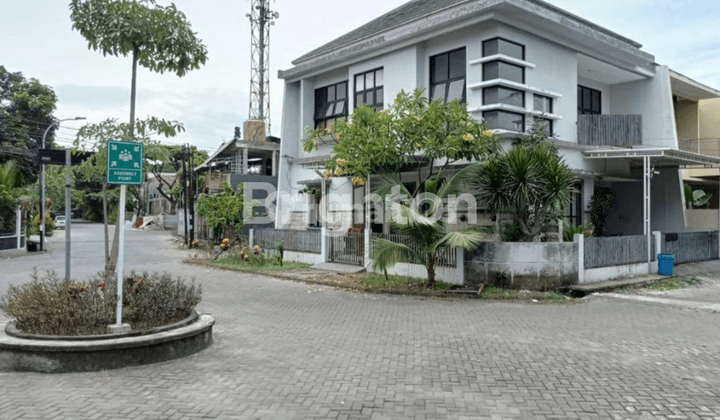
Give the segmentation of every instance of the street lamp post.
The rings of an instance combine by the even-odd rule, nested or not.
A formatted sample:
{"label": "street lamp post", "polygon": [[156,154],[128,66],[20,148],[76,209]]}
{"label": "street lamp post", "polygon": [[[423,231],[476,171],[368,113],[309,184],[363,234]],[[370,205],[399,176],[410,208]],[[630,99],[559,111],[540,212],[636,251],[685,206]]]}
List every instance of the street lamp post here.
{"label": "street lamp post", "polygon": [[[44,252],[44,241],[46,225],[45,222],[45,205],[46,199],[45,176],[45,164],[41,164],[41,205],[40,224],[41,228],[40,235],[40,250]],[[85,120],[85,117],[75,117],[66,119],[58,120],[52,123],[45,131],[42,138],[42,149],[45,149],[45,145],[46,137],[48,133],[53,126],[58,125],[63,121],[78,120]]]}

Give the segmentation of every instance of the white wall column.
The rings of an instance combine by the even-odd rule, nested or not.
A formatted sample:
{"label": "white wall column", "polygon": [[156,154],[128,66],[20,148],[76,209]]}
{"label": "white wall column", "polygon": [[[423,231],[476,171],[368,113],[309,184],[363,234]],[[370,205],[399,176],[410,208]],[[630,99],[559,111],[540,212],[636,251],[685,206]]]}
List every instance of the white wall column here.
{"label": "white wall column", "polygon": [[456,248],[456,271],[455,278],[458,285],[464,285],[464,258],[465,250],[462,248]]}
{"label": "white wall column", "polygon": [[585,238],[583,234],[575,234],[573,237],[573,242],[578,244],[578,284],[584,283],[584,242]]}
{"label": "white wall column", "polygon": [[254,245],[254,229],[252,228],[250,229],[249,230],[249,248],[252,248]]}
{"label": "white wall column", "polygon": [[17,249],[20,249],[22,247],[21,244],[22,243],[21,239],[22,233],[22,210],[18,208],[16,211],[16,229],[15,229],[17,237]]}
{"label": "white wall column", "polygon": [[662,253],[662,249],[661,232],[659,231],[654,231],[653,234],[653,238],[655,246],[655,253],[654,258],[655,256],[656,260],[653,264],[653,266],[649,274],[656,273],[658,269],[659,265],[659,260],[657,259],[657,255],[661,253]]}
{"label": "white wall column", "polygon": [[248,172],[248,158],[249,160],[248,153],[248,148],[243,148],[243,152],[242,169],[242,174],[247,174]]}
{"label": "white wall column", "polygon": [[278,176],[278,170],[277,172],[278,166],[278,158],[279,152],[275,150],[272,154],[272,171],[271,175],[274,176]]}

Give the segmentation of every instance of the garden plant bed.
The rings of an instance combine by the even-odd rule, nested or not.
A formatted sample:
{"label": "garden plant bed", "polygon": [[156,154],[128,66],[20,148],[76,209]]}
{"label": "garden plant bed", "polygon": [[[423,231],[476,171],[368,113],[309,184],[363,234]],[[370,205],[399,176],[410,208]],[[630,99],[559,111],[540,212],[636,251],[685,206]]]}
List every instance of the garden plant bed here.
{"label": "garden plant bed", "polygon": [[[437,282],[437,289],[427,289],[424,279],[401,276],[389,276],[389,281],[386,281],[384,275],[375,273],[348,273],[342,274],[309,269],[287,269],[283,271],[264,271],[245,269],[231,268],[220,265],[209,264],[206,260],[198,259],[188,259],[185,263],[209,266],[225,270],[270,276],[276,278],[310,284],[334,287],[356,293],[403,295],[444,298],[471,298],[476,299],[480,298],[476,289],[469,289],[459,288],[443,282]],[[508,289],[488,288],[481,298],[485,300],[536,304],[541,303],[564,304],[578,303],[579,301],[554,292],[527,292]],[[495,293],[501,289],[504,293]]]}
{"label": "garden plant bed", "polygon": [[187,319],[175,324],[150,330],[132,332],[124,334],[72,337],[50,337],[17,332],[12,323],[5,325],[0,324],[0,371],[27,371],[49,373],[78,372],[96,371],[148,364],[184,357],[207,348],[212,342],[212,328],[215,322],[212,316],[205,314],[195,314]]}

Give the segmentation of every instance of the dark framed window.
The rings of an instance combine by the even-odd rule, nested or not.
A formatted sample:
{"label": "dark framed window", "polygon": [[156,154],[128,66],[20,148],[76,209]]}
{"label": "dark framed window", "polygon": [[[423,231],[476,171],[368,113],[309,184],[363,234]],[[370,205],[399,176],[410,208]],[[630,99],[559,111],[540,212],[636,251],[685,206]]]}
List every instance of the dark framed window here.
{"label": "dark framed window", "polygon": [[525,108],[525,94],[522,90],[513,89],[501,86],[495,86],[483,89],[483,105],[504,104]]}
{"label": "dark framed window", "polygon": [[384,73],[383,68],[377,69],[355,75],[354,83],[355,95],[355,107],[362,105],[366,105],[375,108],[377,111],[383,109],[384,103],[384,91],[383,87],[384,81]]}
{"label": "dark framed window", "polygon": [[502,79],[524,84],[525,82],[525,67],[515,65],[497,60],[495,61],[491,61],[483,64],[483,81],[498,79]]}
{"label": "dark framed window", "polygon": [[582,115],[585,114],[590,114],[597,115],[602,114],[602,104],[601,91],[578,85],[578,114]]}
{"label": "dark framed window", "polygon": [[489,111],[483,112],[483,118],[490,129],[500,129],[519,132],[525,132],[525,118],[523,114],[516,113],[497,110],[499,111]]}
{"label": "dark framed window", "polygon": [[464,47],[459,49],[451,51],[430,57],[430,100],[441,98],[447,101],[457,100],[466,101],[466,50]]}
{"label": "dark framed window", "polygon": [[553,99],[549,97],[535,94],[534,97],[534,110],[541,112],[545,114],[553,114]]}
{"label": "dark framed window", "polygon": [[483,57],[487,57],[493,55],[500,54],[519,59],[520,60],[525,60],[525,46],[521,44],[499,37],[493,39],[487,40],[483,42]]}
{"label": "dark framed window", "polygon": [[554,123],[552,120],[544,118],[538,117],[534,117],[534,124],[537,126],[539,122],[542,122],[542,126],[544,131],[549,135],[547,136],[553,136]]}
{"label": "dark framed window", "polygon": [[570,203],[567,207],[565,218],[567,222],[576,225],[581,225],[583,221],[583,217],[582,196],[580,192],[583,186],[583,182],[582,181],[575,184],[574,187],[575,191],[570,193]]}
{"label": "dark framed window", "polygon": [[340,83],[320,88],[315,90],[315,112],[314,117],[316,129],[332,129],[336,120],[344,118],[348,115],[347,87],[348,83],[345,81]]}

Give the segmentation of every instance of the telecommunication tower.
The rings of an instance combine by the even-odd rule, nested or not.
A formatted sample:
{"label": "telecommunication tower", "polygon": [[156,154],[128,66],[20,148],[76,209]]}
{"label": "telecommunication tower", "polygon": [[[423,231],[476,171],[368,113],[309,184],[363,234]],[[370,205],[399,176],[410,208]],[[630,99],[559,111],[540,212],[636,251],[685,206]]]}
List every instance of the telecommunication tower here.
{"label": "telecommunication tower", "polygon": [[269,66],[269,46],[270,26],[274,25],[274,19],[279,18],[279,14],[270,10],[269,0],[252,0],[252,6],[251,13],[247,15],[251,22],[251,77],[249,121],[262,121],[268,135],[270,134],[270,108],[269,83],[270,79]]}

